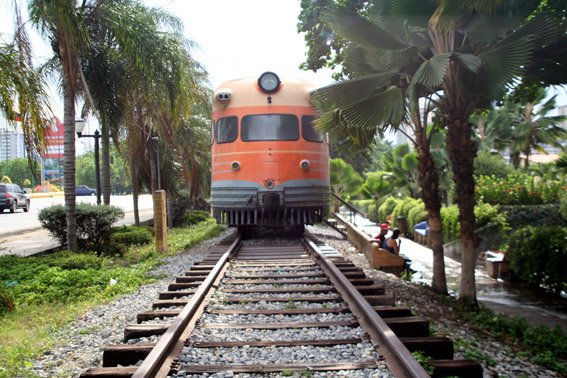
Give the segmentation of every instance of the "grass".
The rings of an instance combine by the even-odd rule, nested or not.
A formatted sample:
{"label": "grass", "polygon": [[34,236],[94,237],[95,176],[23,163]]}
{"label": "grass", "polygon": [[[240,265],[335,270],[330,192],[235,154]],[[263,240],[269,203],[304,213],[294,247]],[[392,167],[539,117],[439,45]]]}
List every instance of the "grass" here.
{"label": "grass", "polygon": [[0,257],[0,284],[4,287],[6,295],[16,303],[15,310],[2,313],[0,308],[0,377],[32,376],[32,360],[63,341],[60,335],[61,328],[98,304],[108,302],[117,297],[137,290],[141,285],[157,280],[148,272],[161,264],[164,256],[177,254],[190,248],[201,241],[217,235],[222,231],[223,227],[216,224],[215,220],[209,219],[194,225],[170,230],[168,234],[168,251],[164,254],[156,253],[154,244],[129,247],[123,257],[98,257],[92,253],[74,253],[67,251],[62,251],[48,255],[23,258],[11,256]]}
{"label": "grass", "polygon": [[[567,373],[567,368],[564,362],[567,358],[567,335],[558,327],[552,328],[541,325],[533,327],[524,317],[509,317],[495,312],[483,306],[479,308],[473,308],[459,305],[453,297],[440,296],[444,304],[453,308],[453,314],[458,321],[466,323],[470,327],[482,333],[489,333],[493,338],[513,347],[519,355],[530,358],[531,362],[538,364],[547,368],[563,374]],[[460,348],[468,358],[479,361],[486,361],[490,366],[497,363],[484,354],[479,347],[464,339],[455,339],[456,347]]]}

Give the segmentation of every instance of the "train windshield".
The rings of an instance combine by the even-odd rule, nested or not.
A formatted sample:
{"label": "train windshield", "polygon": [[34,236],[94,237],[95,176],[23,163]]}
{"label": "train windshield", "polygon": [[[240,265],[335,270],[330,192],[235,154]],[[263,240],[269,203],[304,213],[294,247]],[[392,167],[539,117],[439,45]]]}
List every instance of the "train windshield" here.
{"label": "train windshield", "polygon": [[320,134],[315,130],[313,121],[315,116],[307,115],[302,117],[302,135],[305,140],[313,142],[323,142],[324,136]]}
{"label": "train windshield", "polygon": [[241,137],[243,141],[285,140],[297,140],[299,137],[299,122],[296,116],[289,114],[262,114],[258,115],[248,115],[242,118],[241,125]]}
{"label": "train windshield", "polygon": [[217,119],[216,126],[214,132],[217,143],[227,143],[235,141],[237,137],[238,133],[238,118],[235,116],[231,116]]}

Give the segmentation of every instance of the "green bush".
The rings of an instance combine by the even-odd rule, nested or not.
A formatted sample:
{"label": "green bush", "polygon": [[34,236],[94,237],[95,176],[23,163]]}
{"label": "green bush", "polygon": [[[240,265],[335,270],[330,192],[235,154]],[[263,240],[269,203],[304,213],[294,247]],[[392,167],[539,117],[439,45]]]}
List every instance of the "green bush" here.
{"label": "green bush", "polygon": [[[87,204],[80,204],[76,206],[77,242],[79,249],[84,250],[94,250],[100,254],[108,252],[108,244],[110,241],[112,225],[119,219],[124,216],[124,212],[119,208],[112,206],[99,206]],[[38,217],[42,226],[48,230],[62,245],[66,243],[66,228],[65,207],[61,205],[56,205],[49,207],[43,208],[39,213]]]}
{"label": "green bush", "polygon": [[563,193],[562,197],[561,195],[560,206],[560,213],[562,217],[566,222],[567,220],[567,193]]}
{"label": "green bush", "polygon": [[13,310],[15,306],[14,300],[12,295],[11,295],[5,290],[1,284],[0,285],[0,315],[2,315],[5,313]]}
{"label": "green bush", "polygon": [[363,199],[359,200],[356,200],[352,201],[354,207],[363,212],[368,213],[370,205],[374,204],[375,203],[373,199]]}
{"label": "green bush", "polygon": [[560,206],[555,204],[549,204],[545,205],[522,205],[500,206],[500,210],[506,213],[507,222],[513,230],[526,226],[551,226],[555,225],[560,226],[567,226],[567,218],[563,218],[560,212]]}
{"label": "green bush", "polygon": [[413,228],[416,224],[421,222],[427,219],[427,212],[425,208],[425,206],[423,202],[421,202],[409,210],[407,218],[408,226],[410,233],[413,233]]}
{"label": "green bush", "polygon": [[514,233],[510,239],[508,256],[510,261],[510,268],[514,275],[523,281],[533,285],[541,286],[549,289],[556,293],[567,290],[567,277],[565,274],[565,268],[567,265],[567,227],[553,226],[529,226],[518,230]]}
{"label": "green bush", "polygon": [[423,201],[419,199],[414,199],[409,197],[401,200],[399,204],[395,206],[395,207],[391,215],[392,217],[392,224],[397,227],[398,223],[397,218],[402,215],[407,221],[409,211],[414,207],[419,205]]}
{"label": "green bush", "polygon": [[386,221],[387,217],[391,215],[394,210],[394,209],[401,201],[400,199],[393,197],[389,197],[379,206],[378,211],[378,217],[381,222]]}
{"label": "green bush", "polygon": [[146,227],[128,226],[124,226],[120,227],[114,228],[113,227],[111,240],[116,243],[126,246],[137,245],[143,245],[147,244],[151,242],[153,238],[153,234],[150,228]]}
{"label": "green bush", "polygon": [[[501,230],[505,230],[509,228],[508,224],[506,220],[506,215],[496,206],[481,202],[475,206],[476,229],[481,228],[490,224],[494,226],[494,230],[490,232]],[[443,226],[443,238],[445,243],[460,239],[460,233],[459,212],[457,206],[451,206],[441,209],[441,215]]]}
{"label": "green bush", "polygon": [[367,214],[370,221],[377,223],[381,222],[382,220],[379,219],[378,212],[378,208],[376,204],[377,203],[372,202],[368,207],[368,209]]}
{"label": "green bush", "polygon": [[492,204],[509,205],[531,205],[555,203],[559,203],[559,195],[567,190],[566,180],[543,178],[536,176],[530,176],[525,173],[515,173],[503,179],[492,176],[481,176],[477,178],[475,189],[477,197],[483,202]]}
{"label": "green bush", "polygon": [[186,212],[186,213],[184,217],[184,225],[193,225],[206,220],[210,218],[210,214],[206,211],[198,210],[193,210]]}
{"label": "green bush", "polygon": [[498,154],[493,154],[486,152],[479,152],[474,162],[474,172],[475,176],[493,176],[499,178],[504,178],[513,173],[515,169],[503,158]]}

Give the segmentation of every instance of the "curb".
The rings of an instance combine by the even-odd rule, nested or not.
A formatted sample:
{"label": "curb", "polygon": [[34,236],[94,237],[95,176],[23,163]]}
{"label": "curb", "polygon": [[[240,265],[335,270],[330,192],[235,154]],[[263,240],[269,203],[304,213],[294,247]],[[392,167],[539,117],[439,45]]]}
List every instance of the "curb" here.
{"label": "curb", "polygon": [[28,195],[30,199],[37,198],[43,198],[60,197],[64,196],[64,192],[49,192],[47,193],[28,193]]}

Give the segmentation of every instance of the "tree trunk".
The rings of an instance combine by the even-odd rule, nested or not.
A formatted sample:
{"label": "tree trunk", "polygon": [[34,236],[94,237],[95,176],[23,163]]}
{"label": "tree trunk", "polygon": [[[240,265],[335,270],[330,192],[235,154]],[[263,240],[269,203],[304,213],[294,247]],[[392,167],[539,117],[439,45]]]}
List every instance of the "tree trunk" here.
{"label": "tree trunk", "polygon": [[151,191],[152,193],[156,191],[158,187],[157,170],[155,144],[151,138],[150,139],[147,144],[148,155],[149,159],[150,166],[151,182]]}
{"label": "tree trunk", "polygon": [[428,217],[427,221],[429,226],[429,246],[433,252],[433,269],[432,288],[434,292],[442,294],[447,294],[447,288],[444,259],[443,241],[442,224],[440,211],[441,207],[441,201],[439,187],[439,179],[434,161],[429,149],[426,139],[425,130],[420,127],[416,127],[415,134],[419,159],[418,160],[418,178],[421,189],[421,194],[427,211]]}
{"label": "tree trunk", "polygon": [[467,112],[462,109],[455,109],[452,113],[460,116],[448,119],[447,148],[452,164],[453,178],[455,185],[455,201],[459,209],[459,218],[461,227],[460,234],[460,241],[462,253],[461,264],[461,278],[459,296],[459,301],[472,305],[477,306],[475,279],[476,256],[475,249],[476,244],[474,207],[475,203],[474,180],[474,159],[476,155],[476,148],[472,138],[472,129],[467,117],[462,116]]}
{"label": "tree trunk", "polygon": [[111,176],[110,165],[110,138],[109,125],[104,121],[101,126],[102,132],[101,137],[102,135],[102,183],[103,203],[106,205],[110,205],[111,185],[111,181],[110,174]]}
{"label": "tree trunk", "polygon": [[63,83],[64,105],[64,191],[66,215],[67,248],[72,251],[77,251],[77,229],[75,213],[76,200],[75,177],[75,172],[76,168],[75,163],[75,95],[68,79],[64,78]]}

